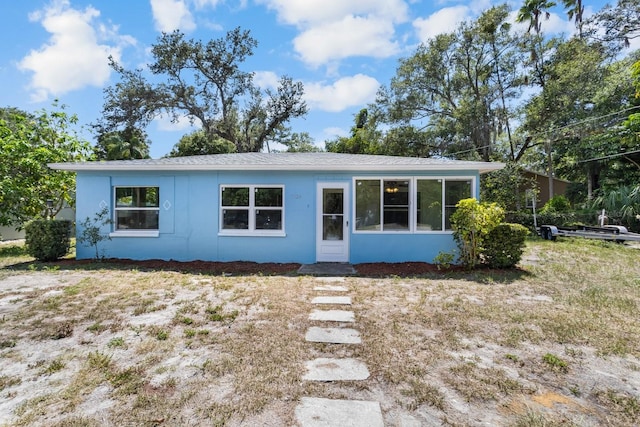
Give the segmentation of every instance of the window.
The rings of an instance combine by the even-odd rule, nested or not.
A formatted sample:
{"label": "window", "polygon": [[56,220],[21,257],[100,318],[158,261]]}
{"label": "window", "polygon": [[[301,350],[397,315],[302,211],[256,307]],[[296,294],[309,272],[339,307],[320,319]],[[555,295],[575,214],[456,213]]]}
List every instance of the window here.
{"label": "window", "polygon": [[383,210],[383,230],[409,230],[409,181],[383,181],[383,199],[384,203]]}
{"label": "window", "polygon": [[146,231],[159,229],[159,187],[115,187],[115,231]]}
{"label": "window", "polygon": [[358,179],[356,183],[356,219],[355,224],[356,230],[369,231],[409,231],[410,221],[409,201],[410,197],[410,181],[402,179],[383,180],[379,179]]}
{"label": "window", "polygon": [[283,228],[283,186],[255,186],[221,186],[221,232],[228,234],[238,233],[243,234],[282,234]]}
{"label": "window", "polygon": [[472,197],[473,183],[473,178],[414,178],[404,179],[355,179],[355,231],[417,232],[444,231],[450,230],[450,216],[455,210],[455,205],[462,199]]}
{"label": "window", "polygon": [[356,219],[355,224],[356,230],[364,230],[368,231],[377,230],[381,230],[381,221],[380,214],[381,210],[380,191],[380,180],[356,180],[356,209],[355,207]]}
{"label": "window", "polygon": [[472,179],[417,179],[417,224],[416,231],[434,231],[451,230],[450,217],[455,211],[456,204],[461,200],[467,198],[472,197]]}
{"label": "window", "polygon": [[443,206],[442,202],[443,188],[442,180],[425,180],[419,179],[417,182],[417,225],[416,229],[419,231],[439,231],[443,230]]}
{"label": "window", "polygon": [[471,197],[471,180],[445,180],[445,230],[451,230],[450,218],[456,209],[456,205],[460,200]]}

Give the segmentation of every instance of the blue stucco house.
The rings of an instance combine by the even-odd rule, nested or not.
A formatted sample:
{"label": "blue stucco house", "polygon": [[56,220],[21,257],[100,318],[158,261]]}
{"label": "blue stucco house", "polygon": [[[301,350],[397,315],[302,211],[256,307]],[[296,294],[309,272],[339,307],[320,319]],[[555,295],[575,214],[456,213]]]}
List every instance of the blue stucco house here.
{"label": "blue stucco house", "polygon": [[[420,261],[431,262],[438,253],[455,249],[449,219],[459,199],[479,196],[479,174],[502,168],[504,164],[440,159],[325,153],[243,153],[142,160],[68,163],[51,164],[51,168],[77,172],[76,206],[77,234],[82,234],[80,222],[107,207],[114,222],[103,229],[112,239],[101,244],[107,257],[136,259],[280,262],[312,263],[319,262],[347,262],[351,263]],[[78,245],[77,259],[90,258],[96,253],[92,248]]]}

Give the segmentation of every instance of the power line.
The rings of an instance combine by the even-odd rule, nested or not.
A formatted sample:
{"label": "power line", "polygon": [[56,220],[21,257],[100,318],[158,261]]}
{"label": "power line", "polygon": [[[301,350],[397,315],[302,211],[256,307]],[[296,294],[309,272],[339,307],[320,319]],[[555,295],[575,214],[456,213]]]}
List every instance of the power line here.
{"label": "power line", "polygon": [[578,122],[568,124],[561,127],[542,132],[538,135],[543,135],[554,132],[586,123],[613,116],[640,108],[640,106],[632,106],[616,112],[606,114],[601,116],[593,117],[582,120]]}
{"label": "power line", "polygon": [[578,161],[575,163],[586,163],[586,162],[602,160],[623,156],[630,154],[640,153],[640,150],[635,150],[633,151],[626,152],[622,153],[619,153],[601,157],[584,160]]}
{"label": "power line", "polygon": [[[559,131],[568,128],[584,124],[589,122],[594,121],[613,116],[640,108],[640,106],[632,106],[615,112],[595,117],[588,118],[580,121],[562,126],[561,127],[552,129],[536,134],[536,136],[540,136]],[[451,156],[455,156],[459,154],[463,154],[486,148],[491,147],[491,144],[480,147],[475,147],[470,149],[464,150],[448,154]],[[590,159],[593,160],[598,160],[596,159]]]}

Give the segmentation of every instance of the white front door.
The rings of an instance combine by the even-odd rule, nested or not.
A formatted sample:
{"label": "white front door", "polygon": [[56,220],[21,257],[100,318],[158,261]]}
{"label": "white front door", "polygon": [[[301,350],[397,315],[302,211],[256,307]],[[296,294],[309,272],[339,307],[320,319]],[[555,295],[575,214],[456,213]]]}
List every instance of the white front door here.
{"label": "white front door", "polygon": [[349,231],[348,198],[349,188],[348,183],[317,183],[317,190],[316,253],[316,262],[349,262]]}

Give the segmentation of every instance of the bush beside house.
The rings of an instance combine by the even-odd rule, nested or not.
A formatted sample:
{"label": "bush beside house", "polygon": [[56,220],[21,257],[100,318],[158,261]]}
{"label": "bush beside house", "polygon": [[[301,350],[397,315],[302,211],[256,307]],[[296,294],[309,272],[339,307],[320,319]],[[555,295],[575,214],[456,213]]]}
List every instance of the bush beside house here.
{"label": "bush beside house", "polygon": [[519,224],[501,223],[491,230],[487,235],[484,247],[484,257],[487,264],[493,268],[510,268],[515,266],[520,260],[524,251],[525,240],[530,231],[527,228]]}
{"label": "bush beside house", "polygon": [[451,217],[451,222],[454,233],[454,237],[460,250],[460,263],[469,268],[474,268],[484,264],[494,268],[509,268],[515,266],[520,260],[524,249],[525,239],[528,234],[527,228],[518,224],[503,223],[505,214],[503,209],[494,203],[480,203],[474,198],[462,199],[456,206],[457,210]]}
{"label": "bush beside house", "polygon": [[71,236],[71,221],[63,220],[34,220],[25,226],[25,242],[28,254],[40,261],[50,261],[58,259],[64,256],[69,252]]}

